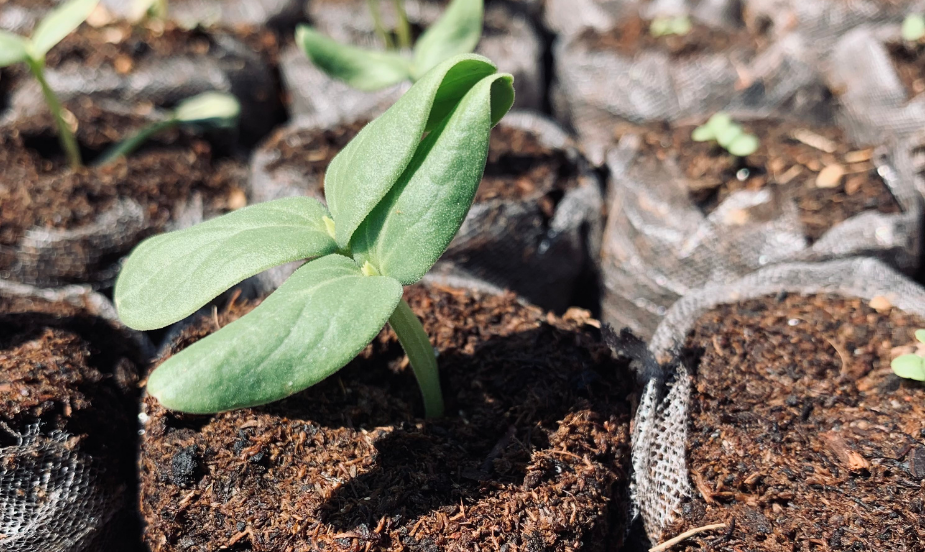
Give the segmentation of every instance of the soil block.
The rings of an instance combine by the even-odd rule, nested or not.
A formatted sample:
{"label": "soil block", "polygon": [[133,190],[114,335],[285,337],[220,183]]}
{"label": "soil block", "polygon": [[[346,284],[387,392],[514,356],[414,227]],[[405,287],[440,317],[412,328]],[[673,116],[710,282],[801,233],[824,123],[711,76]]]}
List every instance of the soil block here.
{"label": "soil block", "polygon": [[0,500],[0,548],[9,552],[23,552],[39,550],[107,551],[140,550],[140,527],[136,511],[129,506],[135,501],[136,475],[134,467],[137,445],[138,370],[143,360],[131,336],[107,320],[96,315],[92,297],[87,296],[87,308],[74,301],[51,301],[41,298],[49,293],[17,294],[7,283],[0,284],[0,366]]}
{"label": "soil block", "polygon": [[924,320],[901,312],[882,297],[869,302],[832,295],[777,295],[716,307],[699,318],[687,338],[693,376],[687,454],[693,496],[683,504],[678,520],[665,530],[666,537],[712,523],[725,523],[727,528],[691,538],[675,550],[917,550],[925,540],[923,491],[925,480],[925,388],[920,383],[898,379],[889,368],[891,357],[912,348],[914,330],[923,327]]}
{"label": "soil block", "polygon": [[[628,513],[626,485],[632,388],[626,366],[613,360],[586,311],[574,310],[559,318],[518,302],[512,294],[492,296],[459,289],[419,285],[406,289],[406,297],[436,345],[448,415],[443,419],[423,420],[419,390],[394,334],[387,328],[347,367],[314,387],[271,405],[208,416],[181,415],[163,410],[153,398],[146,399],[141,464],[142,509],[147,524],[145,537],[153,552],[214,550],[220,547],[258,552],[284,550],[619,550]],[[164,358],[249,311],[252,305],[237,304],[213,317],[203,317],[186,329],[164,354]]]}
{"label": "soil block", "polygon": [[[0,163],[5,169],[0,176],[0,277],[46,286],[83,282],[104,285],[114,279],[119,259],[144,237],[162,230],[190,225],[205,217],[243,206],[246,171],[243,164],[215,149],[208,141],[185,132],[171,131],[158,135],[126,159],[119,160],[108,166],[70,171],[62,155],[50,113],[19,120],[0,129]],[[146,116],[85,98],[65,104],[79,122],[76,134],[86,162],[92,162],[106,147],[130,134],[151,120]]]}
{"label": "soil block", "polygon": [[[549,120],[529,113],[512,112],[492,132],[489,154],[484,176],[465,222],[435,270],[435,274],[470,277],[513,290],[544,308],[561,311],[571,305],[590,306],[594,300],[594,291],[586,281],[594,271],[603,223],[601,184],[562,129]],[[323,201],[323,176],[331,159],[360,131],[366,120],[331,127],[304,121],[278,131],[254,155],[251,166],[250,197],[254,203],[289,196],[308,195]],[[272,271],[262,278],[268,288],[277,287],[294,269]]]}

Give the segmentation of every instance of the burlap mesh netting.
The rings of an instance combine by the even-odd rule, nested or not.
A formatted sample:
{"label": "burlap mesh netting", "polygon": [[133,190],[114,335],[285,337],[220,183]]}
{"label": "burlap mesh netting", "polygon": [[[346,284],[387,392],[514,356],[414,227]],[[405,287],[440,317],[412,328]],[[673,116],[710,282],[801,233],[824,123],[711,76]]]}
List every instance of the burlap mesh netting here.
{"label": "burlap mesh netting", "polygon": [[782,292],[807,294],[832,293],[869,300],[877,296],[886,296],[895,308],[925,317],[925,290],[878,260],[862,258],[831,261],[822,263],[793,263],[766,268],[730,284],[710,286],[689,294],[673,305],[659,326],[649,344],[649,350],[661,364],[660,369],[646,371],[643,375],[647,382],[634,424],[632,462],[634,473],[632,488],[636,516],[640,515],[650,539],[658,541],[675,535],[663,535],[663,530],[678,512],[683,498],[691,495],[692,489],[686,459],[688,420],[688,407],[692,384],[689,369],[677,353],[687,334],[700,316],[717,305],[741,301]]}

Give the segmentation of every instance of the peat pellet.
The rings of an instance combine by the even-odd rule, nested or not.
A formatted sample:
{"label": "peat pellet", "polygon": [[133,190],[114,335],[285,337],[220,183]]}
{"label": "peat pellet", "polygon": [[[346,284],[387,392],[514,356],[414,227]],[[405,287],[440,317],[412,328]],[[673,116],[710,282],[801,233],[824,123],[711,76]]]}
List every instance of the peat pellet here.
{"label": "peat pellet", "polygon": [[[348,366],[317,385],[278,403],[209,416],[182,415],[164,410],[151,396],[145,400],[141,460],[141,504],[146,524],[145,540],[153,552],[214,550],[223,546],[262,551],[314,549],[340,550],[465,549],[608,550],[620,546],[628,513],[627,470],[631,384],[624,365],[613,360],[588,313],[574,310],[560,318],[519,303],[513,295],[485,295],[463,289],[417,286],[406,289],[406,296],[437,348],[448,415],[442,419],[423,420],[419,390],[395,335],[387,328]],[[191,325],[164,353],[163,359],[248,312],[254,305],[238,302],[215,316],[204,317]]]}
{"label": "peat pellet", "polygon": [[[514,75],[516,89],[515,108],[538,110],[544,107],[546,79],[543,57],[545,46],[542,35],[525,11],[507,2],[493,1],[486,5],[482,38],[475,52],[489,58],[500,70]],[[310,63],[302,49],[291,43],[281,54],[281,75],[291,101],[290,112],[297,116],[309,116],[334,124],[361,118],[373,118],[389,107],[408,87],[407,83],[374,92],[359,91],[328,77]],[[384,48],[375,33],[372,19],[364,0],[323,0],[310,2],[306,10],[310,19],[319,31],[342,42],[373,49]],[[408,0],[404,5],[415,35],[438,19],[447,5],[444,1]],[[393,2],[380,2],[379,6],[384,24],[391,29],[397,22]]]}
{"label": "peat pellet", "polygon": [[[277,28],[288,28],[302,16],[302,2],[295,0],[171,0],[168,6],[168,18],[187,28],[216,25],[231,26],[263,26]],[[102,3],[112,15],[122,18],[134,16],[134,3],[121,0],[103,0]]]}
{"label": "peat pellet", "polygon": [[[460,230],[433,271],[438,274],[481,279],[493,285],[513,290],[542,307],[562,311],[588,292],[582,279],[594,271],[603,223],[601,183],[563,130],[550,120],[528,112],[513,112],[508,114],[492,132],[488,162],[474,204]],[[323,200],[323,176],[329,162],[359,131],[366,121],[330,126],[304,119],[273,135],[252,157],[249,195],[254,203],[284,197],[306,195]],[[272,271],[263,277],[265,287],[276,288],[293,269]]]}
{"label": "peat pellet", "polygon": [[9,552],[29,552],[37,550],[100,551],[141,551],[140,524],[133,505],[137,497],[134,465],[137,448],[138,367],[144,362],[138,340],[107,318],[113,314],[112,306],[102,297],[86,289],[38,290],[0,280],[0,473],[0,547]]}
{"label": "peat pellet", "polygon": [[[143,238],[155,232],[186,226],[243,205],[246,170],[244,164],[217,151],[208,141],[179,130],[159,134],[133,154],[106,167],[93,167],[72,171],[68,167],[59,148],[51,115],[45,112],[32,117],[19,119],[0,128],[0,161],[5,168],[0,177],[0,277],[41,286],[57,286],[82,282],[104,287],[114,281],[121,257]],[[123,106],[85,99],[64,104],[80,122],[76,135],[88,162],[112,143],[130,135],[152,120],[150,116],[127,110]]]}

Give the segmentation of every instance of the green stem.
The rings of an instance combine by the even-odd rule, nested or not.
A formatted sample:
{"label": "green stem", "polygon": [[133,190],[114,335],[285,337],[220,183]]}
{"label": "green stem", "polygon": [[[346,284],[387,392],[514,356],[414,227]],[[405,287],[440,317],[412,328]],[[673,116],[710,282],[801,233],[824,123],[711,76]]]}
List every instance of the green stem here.
{"label": "green stem", "polygon": [[396,333],[407,355],[423,396],[426,418],[437,418],[443,416],[444,410],[443,398],[440,386],[438,367],[433,347],[421,323],[406,301],[402,299],[389,319],[389,323]]}
{"label": "green stem", "polygon": [[168,12],[168,0],[156,0],[156,2],[154,3],[152,12],[155,17],[161,19],[166,19]]}
{"label": "green stem", "polygon": [[82,167],[82,161],[78,145],[75,136],[64,119],[62,106],[57,97],[49,86],[44,75],[44,61],[29,59],[27,63],[32,73],[39,83],[48,106],[54,117],[58,130],[58,136],[60,144],[66,155],[72,169],[76,170]]}
{"label": "green stem", "polygon": [[398,38],[400,49],[410,49],[412,45],[411,42],[411,31],[404,5],[404,0],[394,0],[395,8],[398,18],[398,26],[396,31]]}
{"label": "green stem", "polygon": [[122,141],[115,144],[105,151],[94,163],[95,166],[103,166],[108,164],[123,156],[126,156],[133,152],[152,136],[162,131],[173,127],[180,123],[176,118],[171,118],[166,120],[155,122],[143,128],[134,135]]}
{"label": "green stem", "polygon": [[377,0],[367,0],[367,4],[374,23],[375,31],[376,33],[384,43],[387,50],[394,50],[395,47],[393,42],[383,23],[378,7],[376,3]]}

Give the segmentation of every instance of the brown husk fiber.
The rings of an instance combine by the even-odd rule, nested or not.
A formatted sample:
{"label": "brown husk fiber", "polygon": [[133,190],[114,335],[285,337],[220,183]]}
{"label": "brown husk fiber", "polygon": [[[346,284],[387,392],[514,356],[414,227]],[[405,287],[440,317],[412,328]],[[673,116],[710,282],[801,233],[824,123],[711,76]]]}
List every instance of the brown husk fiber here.
{"label": "brown husk fiber", "polygon": [[873,301],[879,312],[861,300],[822,295],[813,296],[782,295],[720,306],[700,318],[686,341],[691,353],[700,352],[694,375],[695,390],[692,395],[688,460],[694,497],[684,505],[680,520],[665,530],[667,536],[712,523],[725,523],[728,528],[693,538],[679,549],[727,551],[744,550],[921,550],[925,537],[925,388],[918,382],[904,381],[892,374],[889,360],[913,342],[913,332],[925,322],[889,307],[887,301]]}
{"label": "brown husk fiber", "polygon": [[[625,366],[614,361],[585,311],[572,311],[560,319],[518,303],[513,295],[491,296],[458,289],[412,286],[405,294],[439,351],[447,417],[423,421],[419,391],[392,330],[385,329],[355,361],[317,386],[275,404],[206,417],[168,413],[149,396],[141,459],[142,509],[147,522],[146,540],[154,552],[228,549],[262,551],[331,550],[617,550],[625,530],[631,384]],[[253,305],[234,304],[229,310],[195,321],[169,349],[174,352],[249,311]]]}

